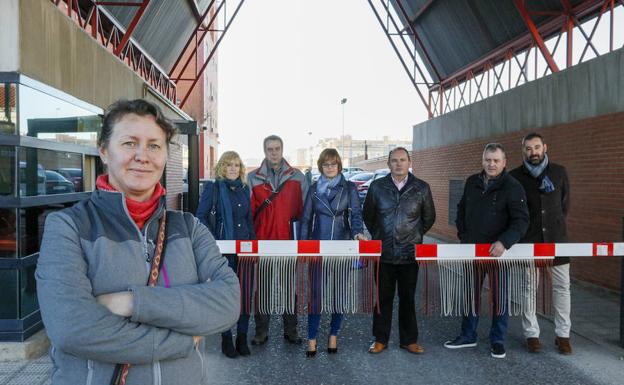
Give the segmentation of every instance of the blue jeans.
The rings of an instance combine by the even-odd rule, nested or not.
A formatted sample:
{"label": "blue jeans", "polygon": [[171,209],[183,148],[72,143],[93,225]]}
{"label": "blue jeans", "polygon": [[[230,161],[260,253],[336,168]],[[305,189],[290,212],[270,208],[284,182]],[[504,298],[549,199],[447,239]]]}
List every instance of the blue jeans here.
{"label": "blue jeans", "polygon": [[[320,314],[308,314],[308,339],[316,339],[317,337],[321,318]],[[343,314],[333,313],[331,317],[330,328],[330,335],[337,335],[341,326],[343,318]]]}
{"label": "blue jeans", "polygon": [[[322,259],[312,259],[309,263],[309,278],[311,291],[310,292],[308,323],[308,339],[316,339],[320,324],[320,318],[321,304],[322,300],[321,295],[323,289],[322,274]],[[331,317],[330,328],[330,335],[337,335],[342,323],[343,318],[343,314],[334,312]]]}
{"label": "blue jeans", "polygon": [[461,335],[465,341],[476,341],[477,337],[477,330],[479,319],[479,313],[481,306],[481,291],[486,274],[488,277],[492,300],[492,321],[490,329],[489,338],[491,344],[498,343],[504,344],[507,331],[509,310],[507,307],[507,288],[508,278],[506,273],[496,265],[484,264],[478,262],[474,268],[474,280],[475,284],[474,291],[475,299],[476,315],[470,314],[462,318]]}

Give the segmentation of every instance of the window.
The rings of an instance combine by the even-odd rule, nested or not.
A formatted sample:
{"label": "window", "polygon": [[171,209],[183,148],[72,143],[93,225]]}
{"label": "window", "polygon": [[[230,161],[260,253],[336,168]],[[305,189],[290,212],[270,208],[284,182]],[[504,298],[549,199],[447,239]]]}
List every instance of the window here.
{"label": "window", "polygon": [[95,147],[97,140],[97,135],[101,126],[101,117],[85,106],[70,103],[25,85],[19,84],[19,135],[35,137],[42,139],[65,143],[69,143]]}
{"label": "window", "polygon": [[15,147],[11,146],[0,146],[0,196],[12,196],[15,192]]}
{"label": "window", "polygon": [[50,150],[20,147],[19,150],[19,167],[20,181],[19,192],[20,196],[29,196],[57,194],[79,192],[83,191],[82,174],[82,155],[77,153],[59,152]]}

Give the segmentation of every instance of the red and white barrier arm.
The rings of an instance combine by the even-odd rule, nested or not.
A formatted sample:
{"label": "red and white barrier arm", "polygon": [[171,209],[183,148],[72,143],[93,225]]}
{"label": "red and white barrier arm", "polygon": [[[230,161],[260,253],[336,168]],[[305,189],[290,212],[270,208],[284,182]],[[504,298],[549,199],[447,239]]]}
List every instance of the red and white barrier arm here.
{"label": "red and white barrier arm", "polygon": [[376,240],[368,241],[329,241],[307,240],[292,241],[268,240],[218,240],[217,244],[222,254],[236,254],[240,256],[355,256],[372,257],[381,255],[381,241]]}
{"label": "red and white barrier arm", "polygon": [[618,243],[606,243],[547,243],[525,244],[516,244],[509,249],[499,258],[491,257],[489,254],[490,244],[420,244],[416,245],[415,255],[416,260],[423,261],[456,260],[477,260],[488,259],[521,260],[553,259],[555,257],[597,257],[624,256],[624,242]]}

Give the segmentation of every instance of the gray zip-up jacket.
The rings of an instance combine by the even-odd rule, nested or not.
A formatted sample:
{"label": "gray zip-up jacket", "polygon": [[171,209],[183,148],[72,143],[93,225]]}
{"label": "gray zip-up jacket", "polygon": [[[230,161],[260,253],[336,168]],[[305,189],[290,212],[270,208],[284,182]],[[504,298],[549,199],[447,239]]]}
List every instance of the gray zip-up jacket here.
{"label": "gray zip-up jacket", "polygon": [[[157,287],[147,287],[149,260],[153,254],[158,231],[158,220],[164,211],[164,201],[140,231],[128,213],[122,193],[97,190],[91,194],[91,198],[47,217],[36,274],[42,318],[52,344],[51,357],[54,365],[52,385],[109,385],[116,363],[131,363],[127,385],[166,384],[203,384],[206,376],[202,346],[194,347],[192,335],[205,336],[226,330],[237,321],[240,309],[240,292],[237,277],[221,255],[214,239],[205,226],[190,214],[168,210],[164,261],[165,274],[161,271]],[[126,290],[133,291],[133,315],[129,318],[118,316],[96,302],[96,296]],[[171,284],[169,288],[164,287],[165,279]]]}

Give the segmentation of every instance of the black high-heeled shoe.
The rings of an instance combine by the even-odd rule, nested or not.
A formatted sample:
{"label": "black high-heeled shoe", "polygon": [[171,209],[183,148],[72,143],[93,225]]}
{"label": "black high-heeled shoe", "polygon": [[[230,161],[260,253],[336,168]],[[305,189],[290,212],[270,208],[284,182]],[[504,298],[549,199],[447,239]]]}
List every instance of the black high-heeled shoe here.
{"label": "black high-heeled shoe", "polygon": [[[336,354],[338,351],[337,346],[333,348],[329,347],[329,337],[328,339],[328,345],[327,350],[328,354]],[[336,343],[337,345],[337,340]]]}

